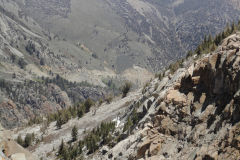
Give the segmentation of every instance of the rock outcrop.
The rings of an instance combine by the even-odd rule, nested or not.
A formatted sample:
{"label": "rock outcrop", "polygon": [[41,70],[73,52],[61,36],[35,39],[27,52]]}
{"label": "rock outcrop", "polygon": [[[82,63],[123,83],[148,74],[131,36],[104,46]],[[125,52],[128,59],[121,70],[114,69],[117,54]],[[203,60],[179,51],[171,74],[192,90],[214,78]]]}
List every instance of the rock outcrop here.
{"label": "rock outcrop", "polygon": [[[149,101],[152,103],[145,108],[145,112],[140,109],[141,115],[144,114],[143,118],[135,126],[131,131],[131,135],[123,141],[115,145],[109,152],[117,159],[124,159],[130,157],[134,159],[146,159],[150,160],[157,159],[175,159],[202,160],[206,159],[217,160],[240,159],[240,109],[239,105],[240,99],[240,50],[240,34],[239,32],[225,39],[216,51],[205,55],[192,63],[186,62],[189,66],[184,69],[180,69],[173,74],[166,77],[161,81],[157,80],[153,80],[145,90],[148,91],[142,96],[146,98],[140,108]],[[150,99],[154,95],[156,99]],[[120,158],[118,151],[122,153]],[[99,159],[103,157],[98,155]],[[139,102],[141,105],[141,98]]]}

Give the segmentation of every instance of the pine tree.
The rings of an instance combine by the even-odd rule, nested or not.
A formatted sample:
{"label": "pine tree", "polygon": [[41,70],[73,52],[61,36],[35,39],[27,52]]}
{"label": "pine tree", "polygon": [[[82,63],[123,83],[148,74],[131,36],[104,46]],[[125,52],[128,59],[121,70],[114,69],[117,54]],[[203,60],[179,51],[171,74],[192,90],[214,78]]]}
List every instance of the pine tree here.
{"label": "pine tree", "polygon": [[132,127],[133,123],[130,117],[128,117],[127,123],[125,123],[123,131],[124,131],[124,132]]}
{"label": "pine tree", "polygon": [[122,89],[122,98],[126,97],[132,86],[133,85],[129,82],[126,82],[122,87],[121,91]]}
{"label": "pine tree", "polygon": [[63,153],[64,153],[66,148],[64,143],[63,138],[60,146],[59,145],[58,155],[63,155]]}
{"label": "pine tree", "polygon": [[81,118],[84,114],[83,109],[81,107],[79,110],[78,108],[78,112],[77,115],[78,113],[78,118]]}
{"label": "pine tree", "polygon": [[63,123],[62,122],[62,118],[60,117],[61,118],[57,119],[56,125],[58,129],[61,129],[61,127]]}
{"label": "pine tree", "polygon": [[231,28],[231,33],[234,33],[237,29],[237,27],[235,23],[233,21]]}
{"label": "pine tree", "polygon": [[74,126],[72,130],[71,136],[72,134],[72,140],[73,142],[77,140],[78,131],[76,126]]}
{"label": "pine tree", "polygon": [[94,103],[89,97],[85,102],[84,105],[86,109],[86,112],[89,112],[91,107],[95,104]]}
{"label": "pine tree", "polygon": [[83,141],[79,141],[78,144],[78,153],[81,154],[82,152],[82,150],[84,146],[84,142]]}
{"label": "pine tree", "polygon": [[211,51],[215,51],[217,47],[215,44],[216,43],[214,43],[211,48]]}
{"label": "pine tree", "polygon": [[17,139],[17,143],[22,146],[24,146],[24,143],[21,136],[22,135],[18,135]]}
{"label": "pine tree", "polygon": [[203,51],[202,45],[199,45],[196,50],[196,52],[199,56]]}
{"label": "pine tree", "polygon": [[30,146],[32,143],[32,138],[33,140],[32,134],[27,134],[25,137],[24,142],[24,146],[25,148]]}
{"label": "pine tree", "polygon": [[210,43],[214,42],[213,41],[211,34],[208,36],[208,42]]}
{"label": "pine tree", "polygon": [[226,32],[226,37],[230,35],[231,33],[231,26],[230,28],[229,23],[227,23]]}

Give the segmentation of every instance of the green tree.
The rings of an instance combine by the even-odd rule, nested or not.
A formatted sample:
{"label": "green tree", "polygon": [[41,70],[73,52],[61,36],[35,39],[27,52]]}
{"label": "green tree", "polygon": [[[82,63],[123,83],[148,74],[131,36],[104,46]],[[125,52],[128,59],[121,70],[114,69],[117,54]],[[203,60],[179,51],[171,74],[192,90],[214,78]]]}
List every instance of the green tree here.
{"label": "green tree", "polygon": [[125,82],[125,83],[122,87],[121,92],[122,90],[122,96],[123,98],[126,97],[132,86],[133,85],[129,82]]}
{"label": "green tree", "polygon": [[61,117],[57,119],[56,125],[58,129],[61,129],[63,122]]}
{"label": "green tree", "polygon": [[196,52],[199,56],[203,51],[202,45],[199,45],[196,50]]}
{"label": "green tree", "polygon": [[99,140],[99,137],[93,133],[89,135],[86,139],[86,146],[89,152],[89,153],[93,153],[98,149],[98,145],[97,144]]}
{"label": "green tree", "polygon": [[218,47],[214,44],[216,43],[214,43],[211,48],[211,51],[215,51],[217,48]]}
{"label": "green tree", "polygon": [[94,105],[93,99],[92,101],[89,97],[84,103],[84,105],[87,113],[88,112],[89,112],[91,107]]}
{"label": "green tree", "polygon": [[64,142],[62,138],[61,145],[59,146],[58,155],[60,156],[64,154],[67,150]]}
{"label": "green tree", "polygon": [[74,126],[72,130],[71,136],[72,134],[72,140],[73,142],[77,140],[78,131],[76,126]]}
{"label": "green tree", "polygon": [[32,134],[30,134],[28,133],[25,137],[24,142],[24,146],[25,148],[29,147],[32,143],[33,138]]}
{"label": "green tree", "polygon": [[123,131],[124,131],[124,132],[128,130],[132,127],[133,123],[130,117],[128,117],[127,123],[125,123]]}
{"label": "green tree", "polygon": [[21,135],[18,135],[17,139],[17,143],[22,146],[24,146],[24,143],[22,138]]}
{"label": "green tree", "polygon": [[192,56],[193,56],[194,53],[190,50],[190,52],[189,50],[186,57],[188,58]]}
{"label": "green tree", "polygon": [[235,32],[237,29],[237,27],[235,23],[233,21],[231,28],[231,33]]}
{"label": "green tree", "polygon": [[78,111],[77,116],[78,114],[78,118],[81,118],[84,114],[83,108],[79,108]]}
{"label": "green tree", "polygon": [[208,42],[211,43],[213,42],[212,36],[210,34],[208,37]]}

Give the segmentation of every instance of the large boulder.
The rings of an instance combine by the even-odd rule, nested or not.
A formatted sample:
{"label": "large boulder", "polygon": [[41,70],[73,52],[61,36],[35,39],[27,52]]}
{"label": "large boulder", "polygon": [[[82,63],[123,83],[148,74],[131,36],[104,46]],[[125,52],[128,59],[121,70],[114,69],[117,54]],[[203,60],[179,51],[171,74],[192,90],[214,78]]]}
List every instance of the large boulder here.
{"label": "large boulder", "polygon": [[23,153],[16,153],[12,155],[11,156],[11,160],[27,160],[25,154]]}

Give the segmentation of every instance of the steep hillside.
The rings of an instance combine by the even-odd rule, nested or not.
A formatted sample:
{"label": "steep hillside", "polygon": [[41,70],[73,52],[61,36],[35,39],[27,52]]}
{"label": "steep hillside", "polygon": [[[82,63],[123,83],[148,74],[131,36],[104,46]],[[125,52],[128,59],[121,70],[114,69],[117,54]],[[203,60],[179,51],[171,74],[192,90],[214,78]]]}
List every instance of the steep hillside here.
{"label": "steep hillside", "polygon": [[[0,1],[0,93],[0,111],[1,123],[4,127],[11,128],[23,125],[31,118],[44,115],[47,113],[63,109],[83,101],[89,97],[94,100],[103,99],[110,94],[114,94],[118,93],[118,89],[125,80],[130,78],[126,75],[131,73],[131,80],[136,86],[141,85],[152,77],[152,73],[143,68],[136,66],[131,67],[122,74],[118,74],[94,53],[83,44],[77,44],[68,42],[60,37],[47,31],[32,18],[23,12],[20,4],[14,1],[6,1]],[[144,75],[139,78],[138,74],[141,71]]]}
{"label": "steep hillside", "polygon": [[[4,8],[0,8],[1,15],[0,16],[0,110],[1,124],[5,127],[10,128],[22,125],[27,119],[32,118],[37,115],[45,114],[49,112],[53,112],[84,100],[91,96],[92,99],[96,99],[103,98],[107,91],[102,87],[95,86],[103,84],[103,82],[99,81],[95,84],[91,84],[91,78],[87,78],[87,74],[81,76],[83,79],[69,80],[63,79],[62,71],[74,70],[74,61],[70,61],[68,55],[62,56],[58,53],[54,53],[48,43],[48,38],[40,26],[32,19],[22,13],[18,6],[13,3],[8,3],[1,1],[1,7],[3,4]],[[89,83],[83,82],[86,79],[90,79]],[[85,69],[85,73],[90,72]],[[75,74],[79,74],[76,71]],[[75,80],[78,83],[74,83]]]}
{"label": "steep hillside", "polygon": [[199,159],[213,159],[217,160],[230,159],[240,159],[240,121],[239,117],[240,113],[239,102],[239,61],[240,33],[238,32],[224,40],[217,50],[200,58],[192,63],[185,63],[186,68],[179,69],[172,75],[165,77],[160,81],[156,79],[149,84],[143,97],[146,97],[144,103],[140,103],[135,109],[140,117],[137,124],[133,123],[129,133],[128,138],[118,143],[112,148],[108,150],[106,157],[99,152],[93,159],[107,159],[108,154],[119,159],[133,157],[130,159],[190,159],[194,160]]}
{"label": "steep hillside", "polygon": [[[114,94],[124,80],[129,80],[138,87],[153,77],[153,72],[157,71],[185,54],[186,50],[195,48],[205,34],[215,34],[227,23],[239,17],[238,1],[216,0],[206,0],[202,1],[192,0],[179,0],[165,1],[152,0],[148,1],[142,0],[61,0],[50,0],[46,1],[32,0],[1,0],[0,5],[0,65],[1,87],[0,97],[1,113],[1,123],[6,127],[14,127],[21,124],[27,119],[32,118],[38,113],[53,111],[72,105],[90,97],[94,99],[104,98],[104,94]],[[57,75],[60,75],[60,79],[56,80]]]}
{"label": "steep hillside", "polygon": [[[240,32],[238,32],[221,41],[222,42],[214,52],[188,58],[183,64],[175,73],[171,73],[169,69],[164,75],[151,81],[142,89],[132,93],[122,99],[114,99],[112,103],[93,107],[91,112],[79,119],[75,118],[64,124],[62,128],[58,129],[55,121],[47,126],[43,125],[42,126],[37,125],[14,131],[13,137],[16,139],[19,135],[24,137],[28,134],[35,133],[35,139],[32,144],[28,149],[34,154],[42,157],[46,159],[52,159],[57,156],[60,159],[73,159],[77,157],[81,159],[149,159],[180,159],[199,160],[204,159],[227,160],[240,159],[240,125],[239,90]],[[72,141],[71,129],[76,125],[78,132],[77,141]],[[60,146],[64,146],[64,150],[60,150]]]}
{"label": "steep hillside", "polygon": [[[213,40],[211,36],[204,39],[203,43],[197,46],[206,34],[216,34],[229,22],[236,20],[240,13],[238,0],[85,0],[0,0],[0,122],[5,128],[14,130],[8,131],[0,129],[0,157],[4,154],[11,156],[19,151],[21,156],[32,159],[62,159],[179,159],[239,159],[240,142],[239,95],[239,61],[240,33],[235,31],[240,28],[240,23],[232,26]],[[144,88],[131,93],[126,97],[114,96],[119,94],[121,85],[127,80],[132,82],[134,87],[141,86],[148,81]],[[152,80],[154,71],[158,71],[170,63],[185,55],[186,51],[197,47],[195,53],[189,52],[186,60],[181,59],[174,64],[170,65],[169,69],[157,78]],[[16,144],[15,139],[23,147]],[[235,34],[226,38],[231,33]]]}
{"label": "steep hillside", "polygon": [[106,61],[109,67],[120,72],[132,67],[133,64],[138,65],[151,71],[158,71],[171,61],[177,60],[185,54],[187,50],[194,49],[201,40],[208,34],[215,34],[223,29],[227,22],[237,21],[240,11],[238,7],[239,1],[219,0],[123,0],[85,0],[81,1],[77,0],[53,0],[49,1],[25,0],[23,4],[21,0],[14,0],[19,3],[24,13],[32,17],[47,30],[53,33],[61,39],[65,39],[72,44],[83,44],[92,52],[96,54],[100,59]]}

